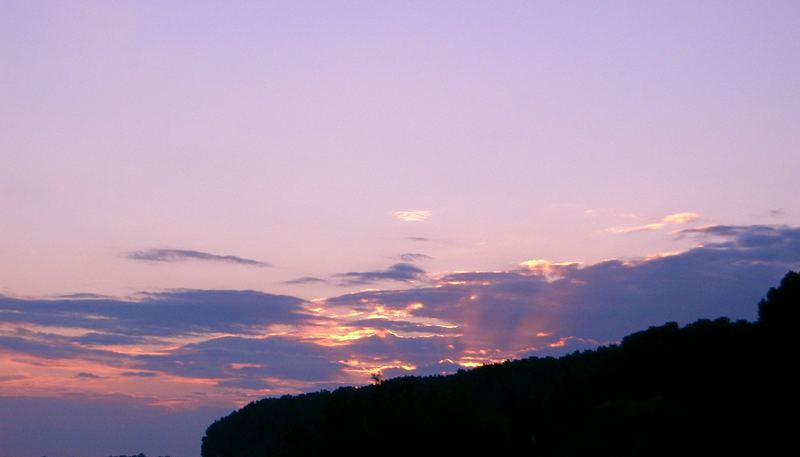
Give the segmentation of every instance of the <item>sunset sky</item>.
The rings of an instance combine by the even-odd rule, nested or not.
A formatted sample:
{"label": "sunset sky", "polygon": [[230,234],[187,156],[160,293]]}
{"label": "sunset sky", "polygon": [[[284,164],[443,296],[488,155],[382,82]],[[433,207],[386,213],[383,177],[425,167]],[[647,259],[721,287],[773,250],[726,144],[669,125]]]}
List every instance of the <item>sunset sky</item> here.
{"label": "sunset sky", "polygon": [[755,319],[757,301],[790,269],[800,269],[800,3],[792,1],[616,2],[346,2],[158,2],[0,1],[0,457],[97,457],[144,452],[151,456],[196,457],[206,425],[256,398],[368,383],[374,371],[386,376],[441,374],[506,359],[559,354],[616,342],[627,333],[666,322],[720,317]]}

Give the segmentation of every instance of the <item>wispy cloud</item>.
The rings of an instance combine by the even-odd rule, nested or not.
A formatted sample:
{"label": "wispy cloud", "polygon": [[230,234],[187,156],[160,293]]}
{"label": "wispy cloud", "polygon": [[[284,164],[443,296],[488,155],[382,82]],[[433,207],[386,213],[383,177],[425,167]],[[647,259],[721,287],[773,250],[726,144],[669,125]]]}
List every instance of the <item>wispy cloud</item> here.
{"label": "wispy cloud", "polygon": [[433,210],[406,210],[402,211],[396,211],[392,214],[399,220],[406,222],[418,222],[423,221],[429,218],[433,214]]}
{"label": "wispy cloud", "polygon": [[326,282],[324,279],[316,277],[310,276],[306,276],[294,279],[285,281],[282,283],[287,284],[301,285],[304,284],[317,284]]}
{"label": "wispy cloud", "polygon": [[417,236],[410,236],[404,238],[405,240],[422,243],[448,244],[452,244],[452,241],[445,239],[433,238],[429,237]]}
{"label": "wispy cloud", "polygon": [[75,373],[75,377],[81,379],[101,379],[101,376],[88,372],[80,372],[76,374]]}
{"label": "wispy cloud", "polygon": [[91,293],[73,293],[71,294],[66,294],[57,296],[56,298],[75,299],[107,299],[112,297],[106,295]]}
{"label": "wispy cloud", "polygon": [[[793,233],[793,229],[783,225],[754,225],[746,226],[724,225],[711,225],[681,230],[677,235],[678,239],[690,236],[715,240],[721,239],[726,240],[725,245],[733,248],[751,250],[760,253],[765,248],[788,251],[784,255],[794,255],[798,249],[798,237],[787,237],[786,232]],[[772,254],[777,255],[778,251]]]}
{"label": "wispy cloud", "polygon": [[342,285],[352,285],[367,284],[382,281],[389,281],[408,282],[425,279],[425,271],[418,267],[409,263],[397,263],[383,270],[376,270],[360,272],[350,272],[337,274],[336,277],[343,278]]}
{"label": "wispy cloud", "polygon": [[28,379],[28,376],[22,375],[0,375],[0,383],[6,382],[9,381],[19,381]]}
{"label": "wispy cloud", "polygon": [[158,373],[154,372],[146,371],[125,371],[119,374],[124,377],[139,377],[143,378],[156,377],[158,376]]}
{"label": "wispy cloud", "polygon": [[681,212],[683,213],[678,213],[667,216],[662,219],[662,224],[684,224],[692,222],[698,219],[699,215],[695,213],[687,212]]}
{"label": "wispy cloud", "polygon": [[413,262],[417,261],[428,260],[432,258],[425,254],[419,253],[403,253],[398,256],[399,259],[405,262]]}
{"label": "wispy cloud", "polygon": [[152,262],[174,262],[198,260],[260,267],[270,267],[274,265],[267,262],[261,261],[230,255],[219,255],[195,250],[173,249],[150,249],[126,253],[125,256],[130,259]]}
{"label": "wispy cloud", "polygon": [[680,225],[690,223],[695,221],[699,218],[699,214],[688,212],[684,212],[680,213],[677,213],[666,216],[657,222],[634,226],[612,227],[605,230],[610,233],[621,234],[659,230],[670,225]]}

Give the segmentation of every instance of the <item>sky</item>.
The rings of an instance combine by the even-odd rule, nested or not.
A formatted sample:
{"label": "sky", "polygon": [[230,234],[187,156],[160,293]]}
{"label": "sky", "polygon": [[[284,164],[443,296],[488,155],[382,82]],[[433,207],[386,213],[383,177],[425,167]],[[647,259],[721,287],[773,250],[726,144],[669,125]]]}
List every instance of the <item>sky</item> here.
{"label": "sky", "polygon": [[514,358],[555,355],[617,342],[628,333],[668,321],[687,323],[699,318],[755,319],[757,302],[788,270],[800,268],[800,215],[796,186],[800,163],[800,4],[791,1],[661,2],[348,2],[83,2],[0,0],[0,457],[102,457],[118,453],[197,457],[203,431],[213,420],[257,398],[369,383],[371,372],[392,376],[438,374]]}

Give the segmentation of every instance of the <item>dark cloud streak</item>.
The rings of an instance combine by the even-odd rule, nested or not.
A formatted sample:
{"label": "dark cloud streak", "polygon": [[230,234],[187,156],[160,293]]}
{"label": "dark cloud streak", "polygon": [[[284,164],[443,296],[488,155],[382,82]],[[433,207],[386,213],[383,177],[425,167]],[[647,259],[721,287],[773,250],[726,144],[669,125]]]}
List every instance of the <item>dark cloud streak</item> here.
{"label": "dark cloud streak", "polygon": [[377,270],[361,272],[350,272],[337,274],[336,277],[343,279],[341,285],[362,285],[382,281],[412,282],[413,281],[422,280],[426,278],[424,270],[416,266],[409,263],[397,263],[384,270]]}
{"label": "dark cloud streak", "polygon": [[140,371],[126,371],[119,374],[124,377],[137,377],[144,378],[157,377],[158,373],[154,372]]}
{"label": "dark cloud streak", "polygon": [[453,243],[452,241],[445,239],[441,239],[428,237],[416,236],[404,237],[404,239],[410,241],[424,243],[446,244],[448,245]]}
{"label": "dark cloud streak", "polygon": [[76,374],[75,373],[75,377],[81,379],[101,379],[101,376],[88,372],[80,372]]}
{"label": "dark cloud streak", "polygon": [[302,277],[290,280],[284,281],[283,284],[303,285],[306,284],[316,284],[325,283],[325,280],[317,277],[309,276]]}
{"label": "dark cloud streak", "polygon": [[413,262],[418,261],[429,260],[433,258],[425,254],[419,253],[403,253],[397,257],[404,262]]}
{"label": "dark cloud streak", "polygon": [[262,267],[273,267],[271,263],[241,257],[230,255],[219,255],[195,250],[173,249],[150,249],[146,250],[136,251],[125,254],[128,259],[152,262],[174,262],[198,260],[240,265]]}

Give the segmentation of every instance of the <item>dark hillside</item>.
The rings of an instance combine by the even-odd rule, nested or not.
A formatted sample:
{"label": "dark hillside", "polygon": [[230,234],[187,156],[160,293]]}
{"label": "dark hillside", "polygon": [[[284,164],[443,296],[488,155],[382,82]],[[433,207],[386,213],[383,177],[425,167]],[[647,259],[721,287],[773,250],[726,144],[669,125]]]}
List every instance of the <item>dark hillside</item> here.
{"label": "dark hillside", "polygon": [[798,311],[800,307],[800,274],[788,273],[778,289],[771,289],[759,306],[759,321],[701,320],[682,328],[672,322],[627,336],[620,344],[556,358],[531,358],[459,372],[450,376],[397,378],[370,386],[257,401],[214,423],[208,429],[202,445],[202,457],[422,455],[655,456],[764,455],[796,454],[794,435],[798,405]]}

